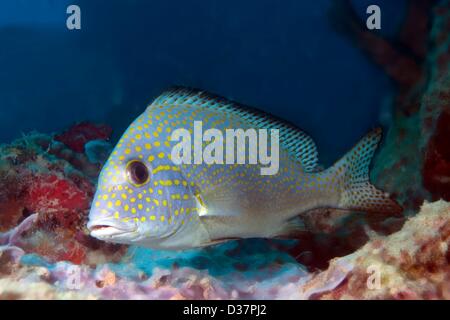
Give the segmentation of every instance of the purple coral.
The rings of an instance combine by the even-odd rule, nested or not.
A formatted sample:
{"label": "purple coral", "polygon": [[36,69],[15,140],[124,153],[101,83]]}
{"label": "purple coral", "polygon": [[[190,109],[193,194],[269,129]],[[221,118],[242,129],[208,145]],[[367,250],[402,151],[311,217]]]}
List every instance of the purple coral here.
{"label": "purple coral", "polygon": [[37,214],[33,214],[29,216],[16,227],[9,231],[4,233],[0,233],[0,257],[8,252],[14,262],[19,262],[20,258],[25,254],[24,250],[20,246],[20,239],[22,235],[25,231],[29,230],[37,220]]}

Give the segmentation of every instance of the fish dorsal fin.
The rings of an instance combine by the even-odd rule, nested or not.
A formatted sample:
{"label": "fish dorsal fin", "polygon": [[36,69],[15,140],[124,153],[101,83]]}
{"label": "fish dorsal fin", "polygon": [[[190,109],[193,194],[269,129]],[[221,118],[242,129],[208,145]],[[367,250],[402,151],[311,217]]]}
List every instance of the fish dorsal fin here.
{"label": "fish dorsal fin", "polygon": [[317,170],[318,158],[318,153],[314,141],[304,132],[291,123],[263,111],[237,103],[217,95],[206,92],[201,90],[183,87],[173,87],[163,93],[152,102],[151,106],[178,105],[195,105],[199,107],[208,108],[236,115],[253,125],[259,129],[279,129],[280,139],[280,145],[286,149],[288,153],[300,162],[305,172],[313,172]]}

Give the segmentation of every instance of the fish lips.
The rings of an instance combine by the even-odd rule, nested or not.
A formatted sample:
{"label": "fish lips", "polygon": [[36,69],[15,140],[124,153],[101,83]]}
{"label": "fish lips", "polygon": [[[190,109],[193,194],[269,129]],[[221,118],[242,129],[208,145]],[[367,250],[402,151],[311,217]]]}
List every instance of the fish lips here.
{"label": "fish lips", "polygon": [[99,239],[104,240],[120,238],[125,238],[129,235],[134,234],[137,230],[137,226],[133,222],[125,223],[119,221],[108,219],[96,219],[94,220],[90,220],[87,225],[91,236]]}

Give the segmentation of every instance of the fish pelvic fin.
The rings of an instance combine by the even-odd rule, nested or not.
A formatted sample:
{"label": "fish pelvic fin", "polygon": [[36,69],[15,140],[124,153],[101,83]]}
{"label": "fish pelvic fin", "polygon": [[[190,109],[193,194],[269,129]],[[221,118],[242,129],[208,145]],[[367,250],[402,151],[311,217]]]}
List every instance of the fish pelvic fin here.
{"label": "fish pelvic fin", "polygon": [[378,189],[369,182],[369,167],[374,154],[382,136],[382,131],[380,127],[369,132],[360,142],[332,167],[333,173],[338,177],[339,189],[341,190],[338,208],[373,213],[382,213],[397,214],[403,211],[401,206],[386,193]]}

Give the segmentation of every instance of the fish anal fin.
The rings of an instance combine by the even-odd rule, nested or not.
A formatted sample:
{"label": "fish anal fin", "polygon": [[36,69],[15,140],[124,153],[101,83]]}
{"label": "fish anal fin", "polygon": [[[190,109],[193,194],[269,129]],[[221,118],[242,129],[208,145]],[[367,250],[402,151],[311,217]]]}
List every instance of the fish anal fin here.
{"label": "fish anal fin", "polygon": [[281,239],[291,239],[302,238],[304,235],[309,233],[310,232],[306,230],[305,223],[304,225],[303,220],[298,217],[297,217],[290,219],[285,222],[278,231],[277,230],[273,236],[273,237]]}

